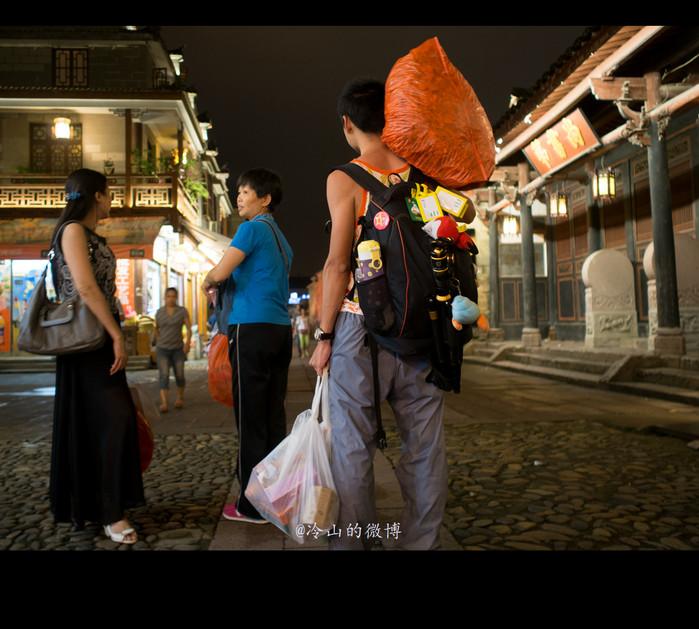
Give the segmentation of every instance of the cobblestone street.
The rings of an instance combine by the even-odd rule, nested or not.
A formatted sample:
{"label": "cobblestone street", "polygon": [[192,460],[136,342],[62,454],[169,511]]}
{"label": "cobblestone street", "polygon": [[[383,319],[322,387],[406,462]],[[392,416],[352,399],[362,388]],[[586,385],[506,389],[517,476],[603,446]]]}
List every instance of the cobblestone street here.
{"label": "cobblestone street", "polygon": [[[686,550],[699,547],[699,456],[678,439],[642,434],[583,421],[576,421],[563,424],[550,422],[489,424],[449,427],[447,434],[449,461],[449,497],[445,519],[449,529],[466,550],[501,549],[537,550],[620,550],[661,548]],[[388,454],[393,463],[398,460],[399,453],[394,447]]]}
{"label": "cobblestone street", "polygon": [[[566,550],[699,549],[699,453],[687,447],[687,439],[659,434],[652,426],[699,421],[696,407],[609,392],[599,392],[487,367],[464,367],[464,392],[459,396],[448,394],[445,427],[449,461],[449,495],[444,524],[464,550]],[[188,363],[187,407],[182,411],[171,411],[154,422],[156,448],[151,468],[144,474],[147,506],[127,513],[139,530],[140,542],[132,547],[111,543],[96,524],[76,533],[69,524],[55,525],[50,515],[47,496],[51,445],[52,374],[1,375],[0,461],[0,549],[195,550],[209,549],[216,534],[222,507],[231,489],[236,448],[232,411],[209,399],[203,362]],[[287,401],[289,423],[311,402],[313,373],[294,359]],[[395,467],[400,457],[399,439],[389,408],[385,410],[388,438],[387,460]],[[157,399],[156,371],[129,372],[130,383],[138,382],[153,401]]]}

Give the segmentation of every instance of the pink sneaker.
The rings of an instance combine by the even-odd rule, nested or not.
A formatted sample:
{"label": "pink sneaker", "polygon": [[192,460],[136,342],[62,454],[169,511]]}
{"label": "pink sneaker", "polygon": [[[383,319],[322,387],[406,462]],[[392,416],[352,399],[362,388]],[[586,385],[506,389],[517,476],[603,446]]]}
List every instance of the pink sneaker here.
{"label": "pink sneaker", "polygon": [[264,519],[254,518],[241,514],[237,509],[236,503],[232,503],[225,506],[222,514],[225,519],[232,521],[239,521],[254,524],[266,524],[269,522]]}

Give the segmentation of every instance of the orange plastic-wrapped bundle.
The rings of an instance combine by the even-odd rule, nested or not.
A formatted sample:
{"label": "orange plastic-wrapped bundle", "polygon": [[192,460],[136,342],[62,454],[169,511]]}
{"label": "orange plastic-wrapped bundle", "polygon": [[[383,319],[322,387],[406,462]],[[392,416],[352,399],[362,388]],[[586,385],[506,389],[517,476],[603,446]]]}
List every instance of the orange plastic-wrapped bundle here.
{"label": "orange plastic-wrapped bundle", "polygon": [[385,123],[382,140],[395,153],[447,188],[460,190],[489,179],[495,167],[495,146],[491,124],[473,89],[456,67],[451,62],[435,36],[396,61],[386,80]]}
{"label": "orange plastic-wrapped bundle", "polygon": [[222,334],[217,334],[212,341],[209,349],[208,360],[208,386],[209,392],[213,399],[229,407],[233,407],[232,384],[232,371],[228,355],[228,339],[226,335]]}

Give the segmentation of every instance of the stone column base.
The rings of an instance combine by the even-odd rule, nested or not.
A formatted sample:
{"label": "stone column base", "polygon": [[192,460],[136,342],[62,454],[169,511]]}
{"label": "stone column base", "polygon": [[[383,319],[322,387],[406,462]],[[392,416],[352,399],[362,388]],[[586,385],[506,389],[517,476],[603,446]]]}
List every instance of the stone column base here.
{"label": "stone column base", "polygon": [[528,328],[524,327],[523,330],[521,340],[524,347],[541,347],[541,336],[539,328]]}
{"label": "stone column base", "polygon": [[489,328],[487,336],[488,340],[496,341],[496,342],[505,340],[505,333],[503,329],[499,328]]}
{"label": "stone column base", "polygon": [[652,337],[651,342],[655,352],[659,354],[676,355],[684,355],[686,352],[684,335],[681,328],[659,328],[657,330],[657,334]]}

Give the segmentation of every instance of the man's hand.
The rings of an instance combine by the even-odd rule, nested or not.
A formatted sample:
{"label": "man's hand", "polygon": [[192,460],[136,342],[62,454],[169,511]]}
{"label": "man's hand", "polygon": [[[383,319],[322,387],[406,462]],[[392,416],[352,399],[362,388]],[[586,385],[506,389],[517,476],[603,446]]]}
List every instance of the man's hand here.
{"label": "man's hand", "polygon": [[316,371],[318,376],[322,376],[323,371],[328,364],[331,354],[332,346],[330,341],[319,341],[310,360],[310,364]]}

